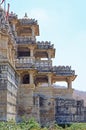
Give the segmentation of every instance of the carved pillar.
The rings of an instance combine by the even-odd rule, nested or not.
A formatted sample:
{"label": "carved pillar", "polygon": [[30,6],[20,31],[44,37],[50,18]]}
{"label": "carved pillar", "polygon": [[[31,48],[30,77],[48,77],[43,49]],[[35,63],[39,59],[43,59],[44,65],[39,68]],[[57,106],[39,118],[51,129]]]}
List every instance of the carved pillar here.
{"label": "carved pillar", "polygon": [[48,75],[48,85],[50,88],[51,84],[51,75]]}
{"label": "carved pillar", "polygon": [[15,31],[15,24],[13,24],[13,31]]}
{"label": "carved pillar", "polygon": [[30,84],[34,84],[33,76],[33,72],[31,70],[30,72]]}
{"label": "carved pillar", "polygon": [[51,60],[51,53],[52,52],[48,51],[48,60]]}
{"label": "carved pillar", "polygon": [[32,40],[36,39],[35,38],[35,30],[33,26],[32,27]]}
{"label": "carved pillar", "polygon": [[33,53],[34,49],[32,46],[29,46],[28,49],[30,49],[30,57],[33,57]]}
{"label": "carved pillar", "polygon": [[72,87],[72,82],[70,78],[67,79],[68,89],[71,89]]}
{"label": "carved pillar", "polygon": [[30,51],[30,56],[33,57],[33,48],[31,48]]}
{"label": "carved pillar", "polygon": [[8,44],[7,51],[7,58],[9,59],[10,58],[9,51],[9,46]]}
{"label": "carved pillar", "polygon": [[8,53],[10,62],[12,63],[12,54],[13,56],[12,51],[12,45],[9,45],[8,48]]}
{"label": "carved pillar", "polygon": [[13,63],[15,67],[15,49],[13,49]]}
{"label": "carved pillar", "polygon": [[[16,26],[17,21],[13,20],[15,21],[12,21],[12,30],[16,37],[17,34],[16,29],[15,25]],[[11,31],[11,28],[10,29]]]}
{"label": "carved pillar", "polygon": [[16,50],[12,49],[12,60],[14,66],[15,64],[15,51]]}

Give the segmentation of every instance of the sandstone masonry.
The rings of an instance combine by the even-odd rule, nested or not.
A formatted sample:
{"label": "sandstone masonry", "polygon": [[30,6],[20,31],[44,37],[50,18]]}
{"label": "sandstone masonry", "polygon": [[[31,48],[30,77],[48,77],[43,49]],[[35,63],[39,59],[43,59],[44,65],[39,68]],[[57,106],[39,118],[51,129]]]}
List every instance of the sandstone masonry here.
{"label": "sandstone masonry", "polygon": [[[27,119],[33,117],[42,125],[44,125],[49,124],[55,122],[59,123],[84,122],[86,121],[86,109],[82,100],[78,101],[74,100],[72,97],[73,90],[72,87],[72,81],[74,81],[77,76],[75,73],[75,71],[71,69],[71,66],[52,66],[52,58],[55,58],[55,50],[54,46],[55,45],[50,42],[46,41],[41,41],[41,42],[36,40],[36,36],[39,36],[39,26],[37,20],[28,18],[26,13],[23,19],[18,19],[17,15],[12,12],[9,15],[8,20],[6,20],[6,15],[3,9],[0,6],[0,120],[9,121],[7,120],[13,119],[17,121],[21,121],[23,116]],[[53,84],[57,82],[61,82],[63,81],[67,83],[67,88],[56,88]]]}

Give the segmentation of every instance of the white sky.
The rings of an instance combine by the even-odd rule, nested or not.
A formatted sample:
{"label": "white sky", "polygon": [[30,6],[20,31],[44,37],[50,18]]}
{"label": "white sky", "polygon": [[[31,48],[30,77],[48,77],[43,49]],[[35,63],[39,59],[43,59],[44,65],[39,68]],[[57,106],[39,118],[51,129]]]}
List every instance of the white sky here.
{"label": "white sky", "polygon": [[73,83],[73,88],[80,90],[86,91],[85,77],[86,75],[86,58],[85,60],[86,52],[86,0],[21,0],[6,0],[6,5],[9,1],[10,5],[10,11],[12,11],[17,14],[18,14],[19,17],[23,17],[26,11],[27,13],[29,18],[34,18],[39,21],[38,22],[40,27],[40,36],[36,38],[38,39],[36,40],[45,41],[51,41],[52,45],[53,43],[56,50],[56,54],[53,65],[57,65],[55,66],[62,65],[68,65],[72,67],[76,72],[76,75],[78,75],[76,79]]}

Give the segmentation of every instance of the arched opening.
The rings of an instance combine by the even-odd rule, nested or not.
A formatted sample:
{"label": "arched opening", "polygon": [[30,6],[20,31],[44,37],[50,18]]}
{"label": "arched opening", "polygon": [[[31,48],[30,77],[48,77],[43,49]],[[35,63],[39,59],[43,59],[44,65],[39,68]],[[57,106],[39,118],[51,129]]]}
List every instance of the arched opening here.
{"label": "arched opening", "polygon": [[23,77],[22,83],[25,84],[29,84],[30,83],[30,79],[29,74],[25,74]]}

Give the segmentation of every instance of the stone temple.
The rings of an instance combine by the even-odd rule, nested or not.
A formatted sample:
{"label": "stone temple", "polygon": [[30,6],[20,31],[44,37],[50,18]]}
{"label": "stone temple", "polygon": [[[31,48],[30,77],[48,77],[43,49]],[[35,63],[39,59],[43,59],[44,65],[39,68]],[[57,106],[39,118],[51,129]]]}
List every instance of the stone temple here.
{"label": "stone temple", "polygon": [[[52,66],[52,58],[55,58],[55,50],[54,46],[51,42],[45,41],[37,41],[35,36],[39,36],[39,26],[37,20],[30,18],[27,17],[27,14],[25,14],[24,18],[20,19],[18,17],[15,13],[11,12],[8,17],[8,19],[6,19],[6,15],[3,9],[0,6],[0,120],[7,121],[11,119],[18,121],[21,121],[23,116],[27,119],[33,117],[42,125],[51,124],[49,123],[56,122],[60,124],[62,123],[81,122],[85,122],[86,120],[86,107],[85,109],[83,100],[74,100],[72,97],[73,90],[72,87],[72,83],[75,79],[77,75],[76,75],[74,70],[72,70],[70,66]],[[59,82],[63,82],[63,81],[67,83],[67,87],[65,88],[56,87],[55,88],[54,83]]]}

